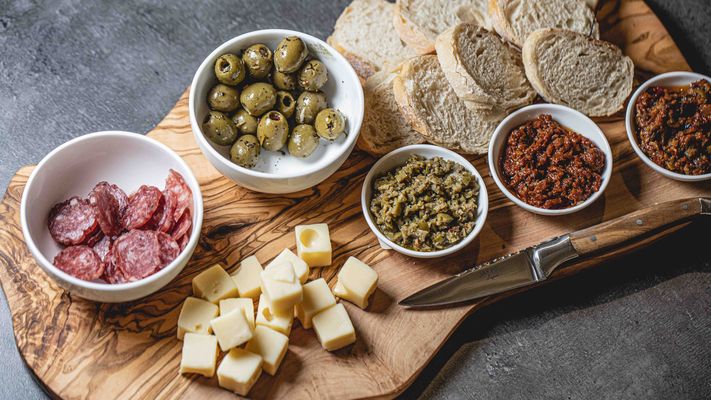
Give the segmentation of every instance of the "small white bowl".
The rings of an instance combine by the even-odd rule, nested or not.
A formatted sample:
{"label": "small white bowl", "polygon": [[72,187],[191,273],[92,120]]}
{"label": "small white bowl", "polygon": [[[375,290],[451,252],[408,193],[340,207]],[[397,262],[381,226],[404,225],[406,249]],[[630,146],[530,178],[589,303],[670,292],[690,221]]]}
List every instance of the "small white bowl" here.
{"label": "small white bowl", "polygon": [[[25,241],[37,263],[60,286],[74,295],[93,301],[113,303],[129,301],[144,297],[161,289],[180,273],[190,258],[197,244],[200,233],[203,215],[203,203],[199,184],[187,164],[172,150],[157,141],[140,134],[116,131],[105,131],[82,136],[65,143],[50,152],[34,169],[25,187],[21,202],[21,223]],[[174,169],[182,175],[193,192],[193,223],[192,234],[186,247],[175,260],[158,272],[139,281],[120,284],[110,284],[81,280],[62,271],[53,265],[52,261],[61,248],[50,235],[47,222],[48,215],[53,205],[74,196],[86,197],[98,182],[105,181],[116,184],[129,194],[144,184],[163,188],[170,169]]]}
{"label": "small white bowl", "polygon": [[[359,133],[363,117],[364,109],[363,91],[358,76],[345,58],[326,43],[312,36],[296,31],[276,29],[267,29],[243,34],[228,41],[217,48],[202,62],[194,77],[189,94],[189,115],[193,132],[197,142],[203,153],[210,162],[220,173],[242,186],[255,191],[267,193],[287,193],[296,192],[316,185],[332,175],[343,163],[352,151]],[[290,156],[285,148],[280,152],[273,152],[262,149],[259,162],[252,170],[232,163],[229,158],[229,146],[215,145],[205,137],[201,130],[202,121],[209,110],[206,100],[207,92],[218,82],[214,76],[214,63],[219,56],[226,53],[240,53],[252,44],[263,43],[273,50],[281,40],[288,36],[297,36],[305,42],[311,54],[325,64],[328,72],[328,80],[322,91],[326,94],[329,107],[340,110],[347,119],[346,133],[333,142],[323,140],[311,157],[301,158]]]}
{"label": "small white bowl", "polygon": [[657,164],[648,158],[638,145],[636,137],[635,110],[635,105],[639,96],[649,88],[653,86],[682,86],[702,79],[711,82],[711,78],[701,74],[682,71],[661,74],[650,79],[643,83],[634,93],[630,99],[626,111],[626,116],[625,120],[627,135],[632,147],[641,160],[652,169],[669,178],[681,181],[690,182],[694,182],[703,181],[711,179],[711,173],[699,175],[687,175],[671,171]]}
{"label": "small white bowl", "polygon": [[[488,162],[491,175],[496,184],[506,197],[519,206],[531,212],[542,215],[562,215],[574,213],[588,206],[597,200],[605,190],[610,180],[613,164],[612,150],[603,132],[592,120],[583,114],[571,108],[565,106],[552,104],[535,104],[523,108],[512,113],[498,125],[490,141],[488,153]],[[509,191],[501,178],[499,159],[505,143],[511,131],[528,121],[532,120],[543,114],[549,114],[555,120],[564,126],[589,139],[601,149],[605,155],[606,164],[599,190],[591,195],[587,200],[573,207],[562,209],[546,209],[533,206],[523,201]]]}
{"label": "small white bowl", "polygon": [[[366,176],[362,187],[361,198],[362,209],[365,219],[371,230],[377,237],[382,248],[394,250],[405,255],[417,258],[433,258],[442,257],[453,254],[470,244],[483,228],[488,212],[488,195],[485,183],[476,168],[466,159],[453,151],[437,146],[436,145],[410,145],[395,150],[382,157],[372,167]],[[456,162],[472,173],[479,185],[479,194],[477,212],[477,216],[473,230],[460,242],[446,249],[429,252],[416,251],[401,246],[393,242],[380,232],[370,213],[370,206],[372,195],[372,182],[379,176],[405,163],[412,154],[420,155],[428,159],[439,157]]]}

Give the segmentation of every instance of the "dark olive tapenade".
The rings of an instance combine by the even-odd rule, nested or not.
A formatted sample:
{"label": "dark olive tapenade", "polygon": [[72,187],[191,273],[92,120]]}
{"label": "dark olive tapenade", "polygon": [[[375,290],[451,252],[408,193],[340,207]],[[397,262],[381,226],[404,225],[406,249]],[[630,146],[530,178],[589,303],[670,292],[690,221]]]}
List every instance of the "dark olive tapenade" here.
{"label": "dark olive tapenade", "polygon": [[564,127],[549,115],[544,114],[512,130],[506,141],[499,162],[502,180],[505,185],[516,197],[533,206],[548,209],[563,209],[575,206],[583,202],[600,189],[606,162],[604,153],[593,142],[579,134]]}
{"label": "dark olive tapenade", "polygon": [[711,173],[711,83],[705,80],[699,80],[686,86],[676,87],[652,86],[639,96],[635,105],[636,138],[642,152],[656,164],[671,171],[687,175],[698,175]]}

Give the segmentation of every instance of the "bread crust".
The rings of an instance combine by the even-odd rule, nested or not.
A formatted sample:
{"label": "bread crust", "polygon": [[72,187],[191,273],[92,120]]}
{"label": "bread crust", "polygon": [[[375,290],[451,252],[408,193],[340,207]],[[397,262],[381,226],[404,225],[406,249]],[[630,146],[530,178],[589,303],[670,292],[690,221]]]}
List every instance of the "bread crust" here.
{"label": "bread crust", "polygon": [[396,31],[403,42],[417,53],[421,55],[429,54],[435,51],[434,41],[430,39],[422,32],[418,30],[415,24],[403,15],[401,8],[401,4],[400,0],[397,0],[395,4],[393,19],[393,23]]}

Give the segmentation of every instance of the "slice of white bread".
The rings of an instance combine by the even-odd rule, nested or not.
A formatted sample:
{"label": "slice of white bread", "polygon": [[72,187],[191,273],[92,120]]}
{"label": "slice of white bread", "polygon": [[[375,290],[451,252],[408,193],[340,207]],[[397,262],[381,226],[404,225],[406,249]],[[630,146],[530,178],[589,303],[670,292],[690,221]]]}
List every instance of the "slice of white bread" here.
{"label": "slice of white bread", "polygon": [[403,42],[420,54],[428,54],[434,52],[435,39],[440,33],[452,26],[462,22],[472,22],[490,29],[487,7],[487,0],[397,0],[394,13],[394,22],[395,28]]}
{"label": "slice of white bread", "polygon": [[623,54],[619,48],[608,42],[592,39],[582,34],[560,29],[543,29],[534,32],[527,39],[523,47],[522,52],[526,75],[535,89],[546,101],[571,107],[591,117],[608,116],[620,110],[632,90],[634,75],[634,65],[631,59]]}
{"label": "slice of white bread", "polygon": [[406,47],[400,40],[393,25],[394,4],[388,2],[384,0],[354,0],[340,15],[335,25],[334,30],[327,42],[346,57],[360,77],[364,80],[380,70],[391,70],[407,59],[416,55],[414,51]]}
{"label": "slice of white bread", "polygon": [[371,76],[364,85],[365,107],[365,113],[358,140],[358,146],[369,153],[379,156],[386,154],[393,150],[407,145],[425,143],[425,139],[417,131],[413,130],[398,108],[393,91],[393,80],[398,74],[382,71]]}
{"label": "slice of white bread", "polygon": [[472,23],[463,23],[451,27],[437,37],[435,49],[442,69],[453,89],[469,108],[508,111],[533,103],[537,95],[526,78],[520,53],[504,42],[498,35]]}
{"label": "slice of white bread", "polygon": [[599,28],[593,11],[589,8],[585,0],[490,0],[488,9],[491,22],[495,30],[506,40],[520,47],[531,32],[544,28],[556,28],[567,29],[594,37],[599,39]]}
{"label": "slice of white bread", "polygon": [[445,76],[435,55],[425,55],[410,59],[404,63],[400,72],[394,81],[395,98],[401,111],[412,127],[431,142],[458,151],[471,154],[485,154],[491,137],[497,125],[503,117],[501,113],[469,109],[453,90]]}

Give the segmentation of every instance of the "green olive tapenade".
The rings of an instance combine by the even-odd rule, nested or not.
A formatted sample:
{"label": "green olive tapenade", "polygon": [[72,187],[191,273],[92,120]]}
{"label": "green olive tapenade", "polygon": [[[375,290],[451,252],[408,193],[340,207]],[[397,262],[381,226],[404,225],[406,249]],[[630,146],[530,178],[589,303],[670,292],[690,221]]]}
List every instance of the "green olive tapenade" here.
{"label": "green olive tapenade", "polygon": [[373,193],[370,206],[370,212],[379,230],[389,239],[400,246],[417,251],[428,252],[446,249],[461,241],[474,229],[478,208],[479,186],[475,177],[461,165],[453,161],[437,157],[429,159],[413,154],[404,165],[393,169],[375,179],[373,185]]}

